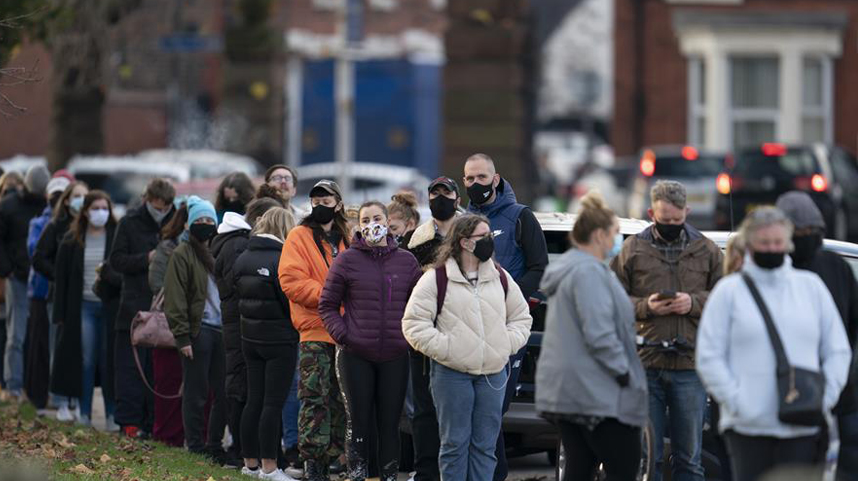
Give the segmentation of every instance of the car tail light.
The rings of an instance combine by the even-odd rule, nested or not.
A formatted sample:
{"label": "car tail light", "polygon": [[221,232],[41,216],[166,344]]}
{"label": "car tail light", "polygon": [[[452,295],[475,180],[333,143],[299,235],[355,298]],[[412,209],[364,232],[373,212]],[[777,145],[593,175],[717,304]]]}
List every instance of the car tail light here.
{"label": "car tail light", "polygon": [[681,152],[682,158],[688,161],[694,161],[698,160],[699,156],[697,149],[691,146],[683,147]]}
{"label": "car tail light", "polygon": [[785,145],[780,143],[764,143],[762,146],[762,151],[765,156],[777,156],[775,157],[783,156],[787,153],[787,149]]}
{"label": "car tail light", "polygon": [[655,164],[656,156],[652,150],[646,150],[643,155],[640,162],[640,170],[643,175],[647,177],[651,177],[655,171]]}
{"label": "car tail light", "polygon": [[719,193],[725,195],[730,194],[732,186],[731,179],[729,175],[725,173],[721,173],[716,180],[716,187]]}
{"label": "car tail light", "polygon": [[826,181],[825,177],[819,174],[815,174],[811,179],[811,187],[813,191],[818,192],[825,192],[828,187],[827,179]]}

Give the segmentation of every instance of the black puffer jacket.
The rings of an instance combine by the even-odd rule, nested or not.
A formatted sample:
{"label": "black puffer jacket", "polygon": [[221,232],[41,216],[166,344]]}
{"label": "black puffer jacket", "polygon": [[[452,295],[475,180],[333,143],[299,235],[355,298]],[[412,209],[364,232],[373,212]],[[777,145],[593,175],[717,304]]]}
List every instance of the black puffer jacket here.
{"label": "black puffer jacket", "polygon": [[241,229],[217,235],[212,241],[211,246],[212,255],[215,259],[214,277],[218,288],[221,304],[224,343],[227,350],[233,349],[241,351],[239,299],[235,284],[234,268],[238,257],[246,250],[250,230]]}
{"label": "black puffer jacket", "polygon": [[30,260],[26,245],[29,232],[29,223],[32,218],[40,216],[46,205],[45,195],[37,195],[29,193],[7,195],[0,202],[0,277],[5,278],[12,276],[23,282],[27,282],[30,266]]}
{"label": "black puffer jacket", "polygon": [[278,266],[283,244],[275,239],[265,236],[254,236],[249,239],[246,251],[239,256],[234,269],[241,316],[241,327],[242,339],[249,342],[265,344],[275,344],[298,343],[299,335],[292,324],[289,307],[289,302],[279,285]]}
{"label": "black puffer jacket", "polygon": [[151,217],[145,205],[129,210],[118,226],[112,246],[109,262],[114,269],[121,274],[123,278],[119,311],[114,329],[126,331],[130,329],[131,322],[137,312],[150,309],[152,295],[148,280],[149,253],[155,249],[159,242],[161,228],[171,219],[175,209],[159,224]]}

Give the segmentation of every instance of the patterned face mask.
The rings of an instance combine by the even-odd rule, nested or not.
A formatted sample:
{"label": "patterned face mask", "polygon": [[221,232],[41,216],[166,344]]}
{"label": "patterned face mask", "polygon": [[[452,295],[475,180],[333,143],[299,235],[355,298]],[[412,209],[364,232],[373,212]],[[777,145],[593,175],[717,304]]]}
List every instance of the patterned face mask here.
{"label": "patterned face mask", "polygon": [[368,243],[373,244],[378,244],[383,239],[387,236],[388,230],[387,226],[382,224],[376,223],[371,223],[362,228],[361,233],[363,237]]}

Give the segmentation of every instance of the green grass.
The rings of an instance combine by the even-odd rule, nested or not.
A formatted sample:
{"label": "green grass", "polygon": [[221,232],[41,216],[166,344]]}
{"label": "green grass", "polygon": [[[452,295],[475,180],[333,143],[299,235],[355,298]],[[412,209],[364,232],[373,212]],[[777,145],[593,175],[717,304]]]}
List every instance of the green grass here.
{"label": "green grass", "polygon": [[33,472],[32,466],[39,468],[52,480],[112,480],[124,481],[141,480],[206,481],[212,478],[217,481],[226,480],[247,481],[237,470],[227,470],[208,462],[205,458],[154,442],[132,440],[119,436],[36,416],[36,410],[29,404],[18,406],[6,404],[0,406],[0,480],[4,479],[3,472],[11,470],[14,465],[28,465],[28,472]]}

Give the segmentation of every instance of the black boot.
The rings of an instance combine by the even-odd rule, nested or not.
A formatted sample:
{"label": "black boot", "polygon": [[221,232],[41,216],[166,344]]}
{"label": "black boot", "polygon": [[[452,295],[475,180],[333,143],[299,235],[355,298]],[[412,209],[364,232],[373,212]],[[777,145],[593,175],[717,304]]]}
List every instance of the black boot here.
{"label": "black boot", "polygon": [[316,460],[306,460],[304,466],[304,481],[329,481],[329,476],[327,476],[327,470],[322,468],[326,468],[326,463],[322,463]]}

